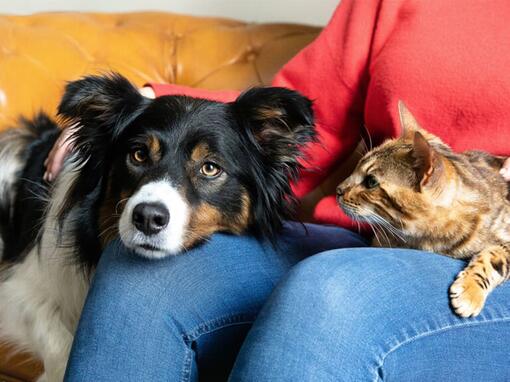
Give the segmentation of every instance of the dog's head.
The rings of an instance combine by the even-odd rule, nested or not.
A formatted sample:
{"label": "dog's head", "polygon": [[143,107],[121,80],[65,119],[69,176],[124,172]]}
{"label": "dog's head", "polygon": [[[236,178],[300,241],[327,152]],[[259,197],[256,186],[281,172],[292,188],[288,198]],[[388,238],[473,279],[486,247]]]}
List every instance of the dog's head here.
{"label": "dog's head", "polygon": [[[68,84],[58,112],[69,123],[78,123],[80,127],[74,136],[76,155],[80,170],[66,197],[60,218],[62,222],[69,211],[79,209],[78,216],[85,221],[75,236],[88,252],[99,253],[101,245],[97,240],[94,249],[91,244],[103,232],[118,234],[127,247],[146,257],[159,258],[191,247],[215,232],[222,231],[237,234],[250,230],[260,236],[272,240],[283,221],[291,212],[293,198],[290,183],[298,174],[301,146],[313,139],[314,135],[311,101],[293,91],[282,88],[254,88],[243,93],[232,103],[222,103],[180,96],[164,96],[153,100],[143,97],[133,85],[120,75],[113,74],[102,76],[90,76]],[[111,237],[101,236],[103,244]]]}

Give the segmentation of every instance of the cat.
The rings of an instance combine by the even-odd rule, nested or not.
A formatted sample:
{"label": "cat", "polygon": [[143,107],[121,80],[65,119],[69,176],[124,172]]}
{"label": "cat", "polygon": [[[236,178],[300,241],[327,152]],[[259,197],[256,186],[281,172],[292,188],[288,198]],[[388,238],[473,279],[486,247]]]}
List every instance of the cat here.
{"label": "cat", "polygon": [[418,249],[438,253],[459,259],[470,260],[464,270],[457,275],[449,290],[450,302],[455,313],[463,317],[475,316],[480,313],[490,292],[510,277],[510,203],[507,198],[508,184],[499,173],[505,158],[478,151],[455,152],[439,138],[421,128],[407,107],[400,100],[399,105],[400,121],[403,133],[401,137],[388,140],[364,155],[351,175],[337,187],[337,201],[344,212],[355,220],[368,223],[379,234],[374,240],[374,245]]}

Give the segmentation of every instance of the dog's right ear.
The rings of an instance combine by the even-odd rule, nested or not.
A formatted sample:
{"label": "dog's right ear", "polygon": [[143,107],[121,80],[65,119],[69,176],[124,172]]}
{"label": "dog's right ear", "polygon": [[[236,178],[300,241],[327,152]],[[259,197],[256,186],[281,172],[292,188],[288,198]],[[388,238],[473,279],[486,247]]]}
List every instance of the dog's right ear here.
{"label": "dog's right ear", "polygon": [[58,108],[58,114],[69,124],[76,124],[89,131],[107,138],[114,139],[120,134],[123,128],[139,115],[144,105],[148,103],[148,99],[142,96],[136,87],[124,77],[116,73],[88,76],[76,81],[68,83],[65,89],[64,95]]}
{"label": "dog's right ear", "polygon": [[73,233],[77,241],[76,246],[80,243],[86,247],[86,251],[90,253],[101,253],[97,239],[100,232],[97,226],[99,206],[99,202],[106,189],[116,140],[126,127],[140,115],[151,100],[141,95],[136,87],[131,84],[127,79],[118,74],[113,73],[108,75],[96,76],[88,76],[68,84],[58,110],[59,115],[66,125],[78,125],[70,138],[73,142],[74,148],[73,160],[80,169],[79,173],[69,187],[66,197],[59,211],[59,222],[62,229],[66,217],[74,210],[77,216],[88,223],[86,227],[81,226]]}

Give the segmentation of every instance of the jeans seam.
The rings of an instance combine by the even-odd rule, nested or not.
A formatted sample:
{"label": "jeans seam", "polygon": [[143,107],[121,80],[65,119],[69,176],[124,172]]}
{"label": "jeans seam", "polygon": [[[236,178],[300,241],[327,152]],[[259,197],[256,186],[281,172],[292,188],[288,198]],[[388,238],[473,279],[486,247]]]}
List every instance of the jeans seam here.
{"label": "jeans seam", "polygon": [[250,324],[254,322],[256,315],[255,313],[241,313],[237,314],[233,314],[224,316],[204,322],[198,325],[186,333],[183,334],[183,338],[185,342],[189,345],[205,334],[207,334],[226,327],[244,324]]}
{"label": "jeans seam", "polygon": [[210,333],[220,329],[232,326],[246,324],[251,324],[255,321],[256,313],[239,313],[237,314],[232,314],[220,317],[201,323],[189,331],[182,334],[182,337],[185,344],[186,352],[184,363],[182,381],[191,381],[191,376],[193,352],[191,348],[192,343],[202,336],[202,335]]}
{"label": "jeans seam", "polygon": [[453,324],[447,325],[443,327],[424,332],[411,337],[399,343],[394,346],[384,354],[382,358],[377,367],[378,372],[376,376],[375,381],[382,381],[381,374],[380,372],[384,365],[386,358],[392,353],[397,350],[401,347],[423,338],[435,335],[440,334],[449,330],[455,329],[459,329],[469,327],[474,327],[489,324],[497,323],[506,322],[510,321],[510,317],[504,317],[506,318],[488,319],[482,321],[464,322]]}
{"label": "jeans seam", "polygon": [[191,376],[192,356],[192,351],[187,345],[185,348],[185,357],[183,371],[182,381],[186,381],[186,382],[191,380]]}

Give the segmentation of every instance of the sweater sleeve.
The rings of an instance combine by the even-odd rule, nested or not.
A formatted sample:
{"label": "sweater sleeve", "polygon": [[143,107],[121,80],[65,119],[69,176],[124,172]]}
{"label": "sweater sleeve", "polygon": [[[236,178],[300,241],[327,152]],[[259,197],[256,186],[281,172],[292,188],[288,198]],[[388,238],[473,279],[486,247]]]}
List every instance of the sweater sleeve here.
{"label": "sweater sleeve", "polygon": [[281,69],[273,81],[273,85],[296,89],[313,100],[317,124],[318,142],[309,145],[306,150],[307,156],[300,179],[293,188],[298,197],[304,196],[320,184],[330,172],[352,153],[360,139],[363,120],[365,91],[368,80],[368,65],[372,40],[375,30],[379,7],[379,0],[342,0],[329,23],[316,40],[303,50]]}

